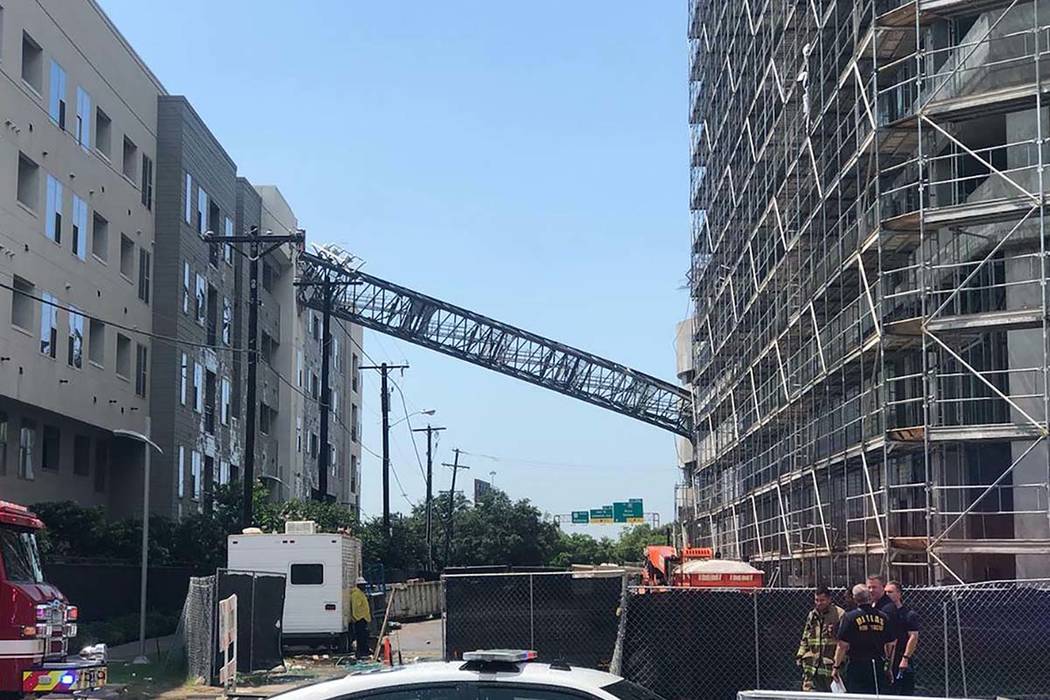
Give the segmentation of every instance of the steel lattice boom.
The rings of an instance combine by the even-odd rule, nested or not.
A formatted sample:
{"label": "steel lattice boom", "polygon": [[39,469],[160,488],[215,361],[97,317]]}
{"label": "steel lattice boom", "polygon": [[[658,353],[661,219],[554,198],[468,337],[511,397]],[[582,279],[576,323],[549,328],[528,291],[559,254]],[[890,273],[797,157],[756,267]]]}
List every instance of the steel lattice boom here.
{"label": "steel lattice boom", "polygon": [[684,436],[691,436],[692,401],[688,390],[619,364],[354,270],[350,265],[326,256],[304,253],[299,256],[299,299],[312,309],[323,310],[325,281],[337,283],[332,306],[332,314],[373,330],[402,339],[605,408]]}

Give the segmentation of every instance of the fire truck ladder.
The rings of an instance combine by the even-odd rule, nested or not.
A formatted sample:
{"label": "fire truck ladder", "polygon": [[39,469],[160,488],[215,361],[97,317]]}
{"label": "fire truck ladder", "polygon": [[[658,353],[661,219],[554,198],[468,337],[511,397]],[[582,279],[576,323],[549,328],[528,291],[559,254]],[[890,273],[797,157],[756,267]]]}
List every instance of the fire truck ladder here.
{"label": "fire truck ladder", "polygon": [[332,315],[362,326],[558,392],[687,437],[692,435],[692,400],[688,390],[627,367],[355,270],[350,255],[335,253],[339,249],[329,246],[315,253],[303,252],[298,255],[299,299],[306,306],[324,312],[329,293]]}

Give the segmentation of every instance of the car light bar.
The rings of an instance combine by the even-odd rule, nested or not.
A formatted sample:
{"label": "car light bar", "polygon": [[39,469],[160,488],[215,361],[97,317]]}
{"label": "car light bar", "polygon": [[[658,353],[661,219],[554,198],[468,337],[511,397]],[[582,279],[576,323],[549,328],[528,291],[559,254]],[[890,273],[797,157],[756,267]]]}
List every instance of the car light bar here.
{"label": "car light bar", "polygon": [[531,661],[538,658],[537,652],[532,650],[506,649],[492,649],[490,650],[478,650],[470,652],[465,652],[462,657],[464,661],[497,662],[518,662]]}

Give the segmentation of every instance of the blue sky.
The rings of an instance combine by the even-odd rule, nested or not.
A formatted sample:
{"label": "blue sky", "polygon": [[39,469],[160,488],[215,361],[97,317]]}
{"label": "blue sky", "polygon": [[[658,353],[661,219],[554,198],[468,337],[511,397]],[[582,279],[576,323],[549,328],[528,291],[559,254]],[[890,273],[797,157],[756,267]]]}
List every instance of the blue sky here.
{"label": "blue sky", "polygon": [[[468,2],[185,0],[176,3],[100,0],[103,7],[171,93],[186,94],[249,180],[280,186],[312,240],[337,242],[365,259],[368,272],[670,380],[674,378],[673,325],[689,311],[683,279],[689,263],[686,9],[684,1]],[[468,478],[496,472],[496,485],[554,514],[640,496],[665,519],[671,516],[676,475],[673,436],[609,412],[387,337],[366,333],[366,350],[377,361],[408,361],[411,367],[400,381],[411,410],[438,409],[431,422],[448,428],[439,441],[438,461],[451,461],[451,446],[467,451]],[[409,499],[419,500],[425,487],[404,422],[393,432],[393,464]],[[364,445],[378,453],[380,444],[377,380],[365,378]],[[366,453],[363,464],[365,514],[381,509],[379,460]],[[396,487],[391,505],[408,508]],[[441,469],[436,483],[447,489],[448,470]],[[393,420],[404,416],[396,393]]]}

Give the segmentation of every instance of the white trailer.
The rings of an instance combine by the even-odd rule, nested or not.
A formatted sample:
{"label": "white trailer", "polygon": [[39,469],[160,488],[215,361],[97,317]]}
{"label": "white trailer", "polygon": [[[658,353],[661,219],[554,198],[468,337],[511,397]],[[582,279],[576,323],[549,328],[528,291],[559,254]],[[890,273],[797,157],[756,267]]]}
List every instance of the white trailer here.
{"label": "white trailer", "polygon": [[228,536],[228,570],[284,574],[286,578],[285,602],[282,625],[285,641],[324,642],[345,645],[348,641],[347,633],[350,623],[350,593],[361,572],[361,542],[355,538],[344,534],[317,533],[315,523],[288,522],[284,534],[248,533]]}

